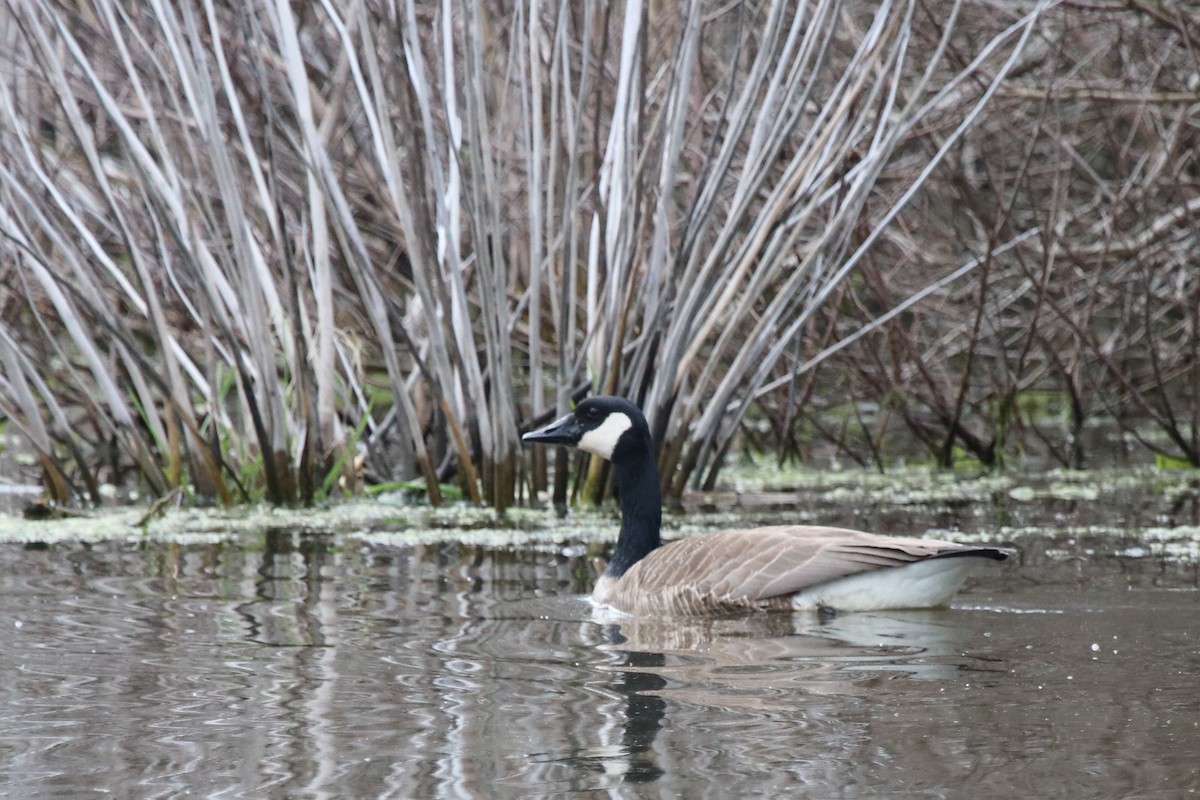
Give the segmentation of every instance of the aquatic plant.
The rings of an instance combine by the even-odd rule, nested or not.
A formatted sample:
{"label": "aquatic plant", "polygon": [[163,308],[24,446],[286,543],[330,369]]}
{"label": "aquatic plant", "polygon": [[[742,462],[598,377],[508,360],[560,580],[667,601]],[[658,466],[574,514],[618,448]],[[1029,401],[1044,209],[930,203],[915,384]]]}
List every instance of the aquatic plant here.
{"label": "aquatic plant", "polygon": [[[766,417],[786,443],[809,414],[860,394],[889,394],[914,431],[933,419],[935,448],[1005,451],[1020,390],[1067,382],[1084,416],[1141,404],[1194,448],[1195,429],[1152,383],[1196,379],[1195,369],[1161,351],[1114,394],[1089,395],[1094,361],[1129,370],[1104,327],[1113,315],[1071,304],[1097,279],[1072,277],[1092,263],[1129,265],[1141,240],[1126,212],[1090,228],[1085,191],[1063,182],[1052,211],[1037,212],[1042,146],[1074,159],[1080,150],[1058,126],[1065,112],[1116,101],[1188,152],[1183,99],[1140,82],[1146,101],[1055,94],[1082,40],[1121,30],[1122,18],[1085,35],[1071,27],[1085,11],[1044,0],[1019,9],[972,2],[818,0],[756,4],[463,2],[121,4],[6,1],[0,111],[0,411],[34,448],[50,495],[99,501],[102,484],[138,480],[157,496],[183,486],[194,498],[307,503],[372,482],[421,483],[435,505],[451,483],[470,501],[504,507],[548,482],[547,464],[519,450],[520,424],[561,413],[586,389],[635,396],[652,418],[671,495],[692,483],[710,487],[748,419]],[[1145,233],[1161,254],[1144,275],[1149,299],[1128,343],[1180,343],[1196,281],[1178,276],[1186,214],[1145,201],[1156,216]],[[1173,79],[1183,45],[1171,19],[1140,8],[1120,13],[1150,20],[1163,51],[1158,80]],[[1179,156],[1129,172],[1125,187],[1178,174]],[[995,136],[1023,142],[1014,109],[1035,121],[1033,145],[990,149]],[[567,499],[567,454],[556,455],[555,499]]]}

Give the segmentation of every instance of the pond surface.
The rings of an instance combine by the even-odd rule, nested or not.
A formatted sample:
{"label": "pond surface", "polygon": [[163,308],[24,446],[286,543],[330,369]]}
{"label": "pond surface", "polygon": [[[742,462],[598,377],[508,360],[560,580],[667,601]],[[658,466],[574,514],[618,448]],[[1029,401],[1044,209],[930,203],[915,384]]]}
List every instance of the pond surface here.
{"label": "pond surface", "polygon": [[972,582],[948,610],[844,615],[823,623],[812,615],[766,614],[715,620],[675,621],[596,618],[585,599],[591,571],[581,547],[547,543],[512,549],[456,543],[405,545],[367,534],[333,536],[274,529],[248,543],[121,539],[0,544],[0,793],[7,797],[500,798],[561,797],[1072,797],[1175,798],[1195,795],[1200,782],[1200,599],[1195,562],[1074,550],[1072,543],[1025,544],[1022,558]]}

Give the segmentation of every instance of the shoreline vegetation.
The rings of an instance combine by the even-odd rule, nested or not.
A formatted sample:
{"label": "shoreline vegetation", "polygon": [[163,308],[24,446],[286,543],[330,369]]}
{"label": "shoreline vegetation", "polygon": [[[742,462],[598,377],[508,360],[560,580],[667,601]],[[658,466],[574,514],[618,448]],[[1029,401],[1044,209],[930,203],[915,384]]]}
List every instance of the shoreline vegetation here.
{"label": "shoreline vegetation", "polygon": [[560,452],[522,451],[520,430],[556,416],[587,391],[635,398],[651,421],[668,499],[716,490],[735,453],[761,453],[788,467],[821,450],[845,463],[881,470],[900,460],[995,469],[1030,455],[1069,470],[1105,466],[1088,431],[1110,427],[1159,468],[1200,467],[1200,49],[1200,14],[1177,0],[1108,3],[809,0],[805,2],[420,2],[76,3],[8,0],[0,24],[0,422],[35,453],[39,480],[53,503],[100,504],[106,485],[194,503],[308,505],[386,485],[503,509],[543,496],[557,506],[605,491],[604,466]]}
{"label": "shoreline vegetation", "polygon": [[[933,466],[882,473],[860,470],[833,472],[799,468],[776,469],[768,458],[762,464],[733,466],[725,474],[732,488],[714,493],[686,493],[682,508],[664,515],[664,537],[668,540],[718,529],[801,521],[812,524],[868,525],[896,533],[1019,547],[1024,563],[1111,559],[1158,562],[1163,570],[1185,577],[1200,561],[1200,533],[1195,510],[1200,488],[1191,472],[1152,469],[1052,470],[1021,475],[975,470],[948,471]],[[563,517],[528,508],[495,509],[464,504],[415,505],[401,492],[373,498],[336,499],[315,508],[288,508],[261,503],[230,508],[161,508],[150,514],[144,506],[108,506],[96,510],[61,513],[44,522],[0,512],[0,543],[40,547],[91,545],[103,542],[141,544],[157,542],[185,548],[228,545],[242,550],[353,549],[366,544],[426,548],[431,555],[448,548],[468,559],[472,548],[503,548],[515,554],[537,552],[583,564],[603,552],[615,535],[620,520],[614,509],[582,509]]]}

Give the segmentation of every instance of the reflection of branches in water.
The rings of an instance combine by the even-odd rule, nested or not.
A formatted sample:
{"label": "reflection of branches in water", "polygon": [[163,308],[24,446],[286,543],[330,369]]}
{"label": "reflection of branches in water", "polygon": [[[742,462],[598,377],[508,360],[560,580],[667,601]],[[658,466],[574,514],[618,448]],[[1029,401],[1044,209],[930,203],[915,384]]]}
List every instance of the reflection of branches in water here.
{"label": "reflection of branches in water", "polygon": [[[1195,771],[1179,741],[1195,743],[1187,669],[1196,649],[1186,627],[1196,584],[1195,565],[1093,555],[1077,560],[1035,549],[1008,598],[1018,605],[976,611],[846,615],[823,624],[812,615],[760,614],[737,619],[596,621],[579,598],[529,596],[526,605],[495,602],[505,592],[485,583],[486,598],[463,604],[455,587],[430,581],[432,560],[382,547],[380,558],[351,546],[326,554],[320,595],[302,599],[307,570],[323,562],[301,557],[304,539],[279,536],[267,569],[261,553],[221,544],[182,547],[152,539],[107,548],[58,543],[0,549],[5,625],[0,627],[9,679],[0,694],[5,746],[26,768],[11,781],[20,795],[62,794],[98,780],[124,794],[182,794],[201,785],[208,794],[363,797],[705,796],[732,784],[741,795],[795,797],[893,793],[900,776],[907,786],[978,785],[977,796],[1031,796],[1081,763],[1098,764],[1092,786],[1161,786],[1181,797]],[[323,647],[277,646],[248,638],[235,606],[247,600],[258,618],[269,614],[268,593],[283,615],[304,606],[322,631]],[[1078,552],[1104,554],[1105,541],[1076,529]],[[935,683],[910,679],[912,667],[938,665],[946,675]],[[554,586],[557,570],[543,563],[543,579]],[[1029,763],[1031,745],[1046,755]]]}
{"label": "reflection of branches in water", "polygon": [[328,644],[326,633],[319,619],[321,582],[321,571],[331,554],[328,536],[308,535],[285,529],[272,529],[265,532],[263,552],[255,570],[254,599],[238,604],[237,610],[245,624],[246,640],[274,646],[322,646]]}

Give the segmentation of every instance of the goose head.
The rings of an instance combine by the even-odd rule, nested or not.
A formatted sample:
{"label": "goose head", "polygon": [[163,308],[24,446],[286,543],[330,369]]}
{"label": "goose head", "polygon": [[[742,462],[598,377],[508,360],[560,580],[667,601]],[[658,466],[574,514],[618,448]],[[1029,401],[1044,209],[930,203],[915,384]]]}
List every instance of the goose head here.
{"label": "goose head", "polygon": [[645,458],[650,441],[648,425],[641,411],[632,402],[616,397],[599,396],[588,398],[580,402],[571,413],[542,428],[524,434],[522,440],[526,442],[574,447],[618,464]]}

